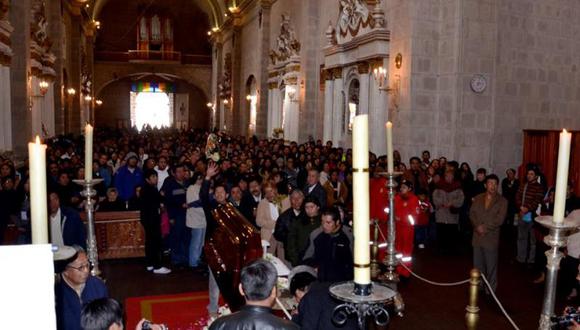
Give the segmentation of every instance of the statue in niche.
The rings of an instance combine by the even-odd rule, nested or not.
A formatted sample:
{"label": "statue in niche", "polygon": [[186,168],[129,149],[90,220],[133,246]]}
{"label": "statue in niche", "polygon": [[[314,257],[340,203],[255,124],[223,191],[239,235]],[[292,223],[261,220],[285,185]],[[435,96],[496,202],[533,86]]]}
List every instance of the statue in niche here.
{"label": "statue in niche", "polygon": [[350,32],[352,36],[356,36],[361,25],[364,27],[368,25],[372,18],[369,13],[369,11],[365,4],[360,0],[340,0],[340,13],[338,21],[338,32],[344,37]]}
{"label": "statue in niche", "polygon": [[232,66],[231,53],[227,53],[224,60],[224,72],[220,83],[218,84],[219,94],[222,99],[228,99],[231,95],[231,80],[232,72],[231,74]]}
{"label": "statue in niche", "polygon": [[48,23],[45,16],[45,11],[44,2],[36,2],[32,8],[34,20],[31,29],[31,34],[33,38],[39,45],[43,45],[47,38],[48,37],[47,32]]}
{"label": "statue in niche", "polygon": [[81,76],[81,92],[86,95],[91,95],[92,87],[92,79],[91,74],[85,71],[84,71]]}
{"label": "statue in niche", "polygon": [[287,60],[293,56],[298,56],[301,46],[300,42],[296,38],[295,32],[290,23],[290,18],[289,14],[282,14],[282,22],[280,26],[280,34],[277,38],[276,43],[276,49],[270,50],[270,57],[272,64],[276,64],[276,62],[282,62]]}

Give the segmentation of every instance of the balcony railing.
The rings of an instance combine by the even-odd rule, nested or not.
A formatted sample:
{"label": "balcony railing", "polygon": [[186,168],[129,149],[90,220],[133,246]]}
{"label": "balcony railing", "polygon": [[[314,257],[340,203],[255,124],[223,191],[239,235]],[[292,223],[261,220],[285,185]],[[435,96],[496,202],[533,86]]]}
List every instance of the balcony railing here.
{"label": "balcony railing", "polygon": [[207,65],[211,64],[211,56],[207,55],[181,54],[181,52],[157,51],[130,50],[126,52],[112,51],[96,51],[95,58],[98,61],[123,62],[164,62],[171,63],[194,64],[202,64]]}

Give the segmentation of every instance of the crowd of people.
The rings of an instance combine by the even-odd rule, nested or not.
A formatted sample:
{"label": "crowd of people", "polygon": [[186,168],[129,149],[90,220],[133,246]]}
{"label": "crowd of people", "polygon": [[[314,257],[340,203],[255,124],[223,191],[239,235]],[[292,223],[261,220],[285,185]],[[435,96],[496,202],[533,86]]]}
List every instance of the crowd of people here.
{"label": "crowd of people", "polygon": [[[352,192],[351,150],[311,139],[305,143],[238,137],[216,132],[219,142],[215,151],[220,157],[207,157],[205,148],[209,131],[178,131],[173,129],[136,131],[103,129],[97,130],[94,140],[93,177],[104,179],[96,188],[96,212],[139,210],[146,240],[146,269],[157,274],[169,274],[173,267],[207,270],[202,253],[205,239],[215,224],[211,210],[230,202],[260,233],[261,239],[269,244],[268,251],[291,267],[306,266],[315,268],[317,282],[336,282],[353,279]],[[548,185],[537,164],[527,164],[525,179],[520,183],[515,169],[507,169],[503,180],[481,168],[473,172],[468,164],[449,161],[444,157],[432,159],[429,150],[409,159],[408,167],[396,150],[393,157],[396,172],[403,173],[397,177],[394,215],[397,230],[396,249],[403,257],[397,271],[403,279],[409,278],[414,249],[433,248],[445,255],[455,255],[467,247],[462,243],[471,239],[474,263],[488,278],[494,291],[497,285],[497,265],[500,231],[517,229],[517,262],[538,272],[538,282],[543,281],[542,272],[546,263],[541,237],[546,234],[532,221],[539,214],[552,214],[554,206],[554,189]],[[47,183],[49,194],[49,231],[52,244],[85,247],[86,235],[79,214],[85,208],[80,186],[71,181],[84,178],[82,137],[61,136],[47,141]],[[0,159],[0,244],[9,223],[17,229],[16,243],[30,243],[29,177],[26,165],[16,164],[10,159]],[[384,239],[390,210],[386,171],[388,157],[369,153],[370,168],[371,218]],[[572,235],[563,265],[564,281],[571,298],[577,295],[578,258],[580,254],[580,235]],[[570,183],[566,203],[566,214],[580,207]],[[217,298],[207,307],[211,313],[217,312]],[[169,254],[171,265],[164,265],[163,251]],[[72,269],[87,274],[84,264]],[[379,261],[385,253],[384,245],[380,245]],[[83,293],[73,288],[81,298]]]}

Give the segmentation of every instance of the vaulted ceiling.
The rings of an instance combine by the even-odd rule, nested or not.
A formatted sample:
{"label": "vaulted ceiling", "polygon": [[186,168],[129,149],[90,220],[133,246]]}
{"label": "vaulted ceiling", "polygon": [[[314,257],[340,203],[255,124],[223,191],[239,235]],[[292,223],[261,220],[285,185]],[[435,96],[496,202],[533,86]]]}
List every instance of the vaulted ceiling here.
{"label": "vaulted ceiling", "polygon": [[[224,14],[227,14],[227,8],[233,7],[237,7],[243,0],[189,0],[193,3],[207,14],[212,28],[221,26],[225,18]],[[92,19],[99,21],[99,16],[104,6],[111,1],[128,1],[126,0],[94,0],[94,4],[92,7]],[[164,0],[143,0],[142,3],[146,5],[153,4],[159,1],[161,4]]]}

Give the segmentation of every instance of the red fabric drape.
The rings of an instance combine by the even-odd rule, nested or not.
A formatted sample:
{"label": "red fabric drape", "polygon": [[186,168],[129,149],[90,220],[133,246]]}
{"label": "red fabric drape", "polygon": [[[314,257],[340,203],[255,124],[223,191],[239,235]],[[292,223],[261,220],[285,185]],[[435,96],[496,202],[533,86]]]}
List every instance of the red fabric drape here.
{"label": "red fabric drape", "polygon": [[[523,160],[521,165],[518,169],[518,174],[521,180],[525,178],[525,165],[531,162],[541,165],[541,169],[545,176],[549,186],[553,186],[555,182],[557,167],[557,162],[559,143],[559,137],[560,131],[544,130],[524,130]],[[580,195],[580,132],[572,132],[572,139],[570,160],[569,169],[569,180],[574,182],[576,195]]]}

